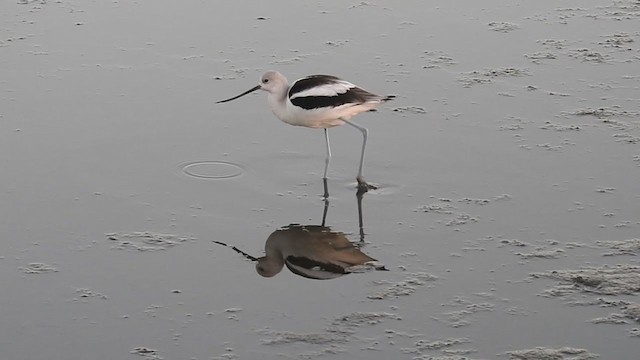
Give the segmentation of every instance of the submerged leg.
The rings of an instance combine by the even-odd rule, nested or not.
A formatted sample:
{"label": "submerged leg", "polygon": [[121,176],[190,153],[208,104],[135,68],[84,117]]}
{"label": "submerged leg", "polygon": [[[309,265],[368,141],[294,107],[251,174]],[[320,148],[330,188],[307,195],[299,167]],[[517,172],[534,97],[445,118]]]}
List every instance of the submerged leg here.
{"label": "submerged leg", "polygon": [[329,201],[328,197],[326,197],[323,199],[324,205],[323,210],[322,221],[321,226],[324,227],[325,225],[327,215],[328,211]]}
{"label": "submerged leg", "polygon": [[323,184],[324,192],[323,197],[325,201],[328,201],[329,194],[328,189],[328,183],[327,178],[323,178]]}
{"label": "submerged leg", "polygon": [[326,199],[329,196],[327,183],[327,177],[331,156],[330,144],[329,142],[328,129],[325,128],[324,131],[326,143],[327,151],[326,150],[325,166],[323,178],[324,191],[324,195],[322,196]]}
{"label": "submerged leg", "polygon": [[368,184],[364,179],[362,175],[363,165],[364,161],[365,153],[368,131],[366,128],[356,125],[356,124],[344,119],[339,119],[346,123],[360,130],[363,136],[363,140],[360,160],[358,172],[357,177],[358,186],[359,190],[365,192],[371,189],[376,189],[376,187]]}

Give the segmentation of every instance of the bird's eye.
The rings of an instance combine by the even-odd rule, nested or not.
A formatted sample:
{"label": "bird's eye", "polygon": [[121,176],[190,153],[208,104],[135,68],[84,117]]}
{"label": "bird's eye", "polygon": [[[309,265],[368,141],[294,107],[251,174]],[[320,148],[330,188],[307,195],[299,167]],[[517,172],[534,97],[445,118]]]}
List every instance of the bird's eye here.
{"label": "bird's eye", "polygon": [[262,82],[266,84],[267,83],[269,82],[269,79],[263,79]]}

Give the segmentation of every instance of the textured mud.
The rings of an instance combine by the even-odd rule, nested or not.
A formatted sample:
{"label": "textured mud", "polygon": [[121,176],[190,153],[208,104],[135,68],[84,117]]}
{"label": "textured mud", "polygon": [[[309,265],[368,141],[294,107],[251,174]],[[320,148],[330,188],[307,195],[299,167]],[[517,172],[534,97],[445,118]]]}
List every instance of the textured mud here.
{"label": "textured mud", "polygon": [[[459,3],[447,1],[263,2],[140,1],[92,2],[15,0],[1,2],[0,15],[0,347],[3,359],[443,359],[605,359],[636,360],[640,335],[640,4],[637,0],[485,1]],[[273,68],[293,80],[312,73],[335,74],[378,94],[397,96],[394,101],[353,119],[370,130],[364,172],[367,180],[379,186],[358,201],[355,190],[361,135],[349,127],[330,128],[332,152],[328,205],[322,201],[325,146],[322,131],[287,126],[272,116],[261,93],[221,106],[213,103],[256,85],[261,73]],[[264,254],[269,236],[294,223],[306,229],[329,227],[349,245],[331,250],[356,249],[385,265],[387,271],[364,271],[317,281],[297,275],[319,273],[325,264],[295,242],[289,242],[292,270],[267,279],[256,273],[256,261]]]}

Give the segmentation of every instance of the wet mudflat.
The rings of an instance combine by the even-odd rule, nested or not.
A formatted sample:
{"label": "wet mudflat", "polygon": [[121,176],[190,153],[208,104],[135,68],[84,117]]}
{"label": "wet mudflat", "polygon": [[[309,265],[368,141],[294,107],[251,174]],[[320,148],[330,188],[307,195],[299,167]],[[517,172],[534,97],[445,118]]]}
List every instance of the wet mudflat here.
{"label": "wet mudflat", "polygon": [[[9,1],[0,6],[0,358],[18,359],[636,359],[640,333],[640,53],[640,1],[500,1],[477,2],[294,2],[243,4],[238,2],[162,1],[123,2]],[[256,85],[262,72],[277,69],[292,80],[314,73],[335,74],[376,93],[398,96],[376,112],[359,115],[354,121],[370,129],[364,177],[380,187],[362,197],[360,225],[355,184],[361,137],[352,127],[331,128],[333,157],[329,177],[330,199],[323,224],[322,179],[325,143],[321,131],[283,125],[268,110],[263,92],[223,105],[213,103]],[[270,265],[278,252],[290,255],[276,274],[255,268],[266,247]],[[355,265],[342,256],[344,249],[359,260],[377,259],[375,264]]]}

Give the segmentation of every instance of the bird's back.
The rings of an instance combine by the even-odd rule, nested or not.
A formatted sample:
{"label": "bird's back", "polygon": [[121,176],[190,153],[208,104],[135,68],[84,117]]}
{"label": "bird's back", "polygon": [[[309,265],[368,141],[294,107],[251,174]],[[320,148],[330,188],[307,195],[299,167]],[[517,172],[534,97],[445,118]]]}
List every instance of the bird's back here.
{"label": "bird's back", "polygon": [[381,101],[382,97],[369,92],[351,83],[334,76],[328,75],[313,75],[298,80],[291,86],[288,93],[288,97],[292,104],[299,107],[307,110],[320,108],[335,107],[341,106],[346,104],[357,105],[369,102],[376,102]]}
{"label": "bird's back", "polygon": [[351,83],[331,75],[313,75],[295,81],[289,89],[286,100],[286,110],[275,115],[288,124],[313,128],[328,128],[344,124],[339,118],[348,120],[359,113],[373,109],[381,102],[383,98],[358,87]]}

